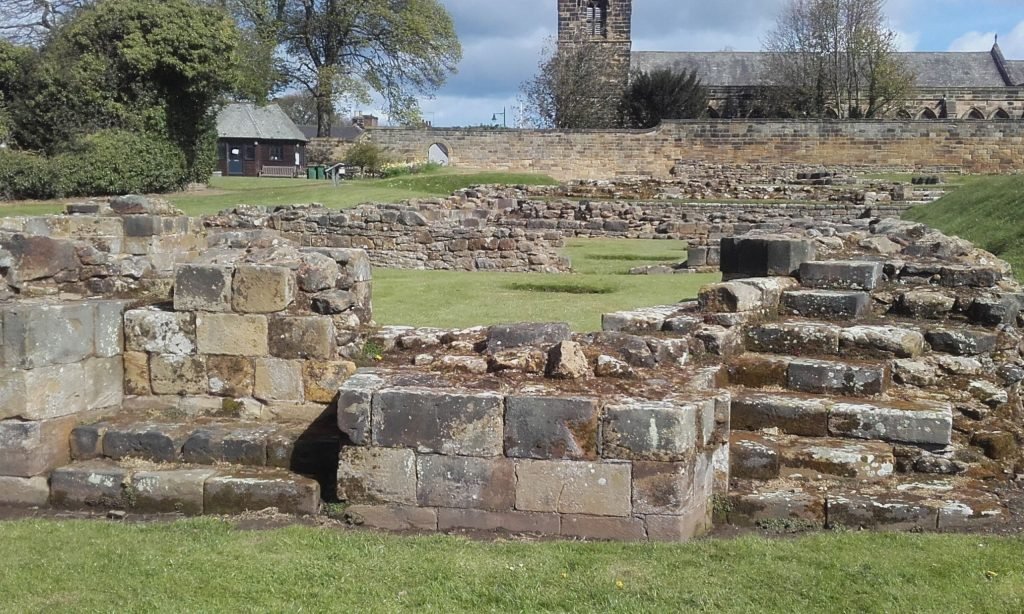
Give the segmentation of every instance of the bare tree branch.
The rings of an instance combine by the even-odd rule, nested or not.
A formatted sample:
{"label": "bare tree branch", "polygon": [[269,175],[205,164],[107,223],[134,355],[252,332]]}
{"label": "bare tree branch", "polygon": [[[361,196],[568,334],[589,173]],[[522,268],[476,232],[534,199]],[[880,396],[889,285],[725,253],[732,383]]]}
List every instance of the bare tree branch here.
{"label": "bare tree branch", "polygon": [[91,0],[3,0],[0,4],[0,28],[3,38],[15,43],[37,46],[42,43],[51,32],[70,17],[72,13],[93,3]]}

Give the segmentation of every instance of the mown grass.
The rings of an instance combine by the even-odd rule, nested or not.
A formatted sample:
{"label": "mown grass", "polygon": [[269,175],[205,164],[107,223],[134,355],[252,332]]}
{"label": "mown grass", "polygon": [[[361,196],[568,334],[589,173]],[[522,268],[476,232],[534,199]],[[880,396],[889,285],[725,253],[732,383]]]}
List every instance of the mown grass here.
{"label": "mown grass", "polygon": [[959,188],[933,203],[916,207],[903,215],[907,219],[922,222],[951,235],[957,235],[974,243],[1011,263],[1018,273],[1024,266],[1024,222],[1020,213],[1024,207],[1024,177],[1020,176],[973,177]]}
{"label": "mown grass", "polygon": [[130,525],[80,521],[20,521],[0,525],[0,611],[119,612],[627,612],[942,612],[1002,613],[1024,611],[1024,540],[1017,538],[862,533],[821,534],[795,539],[737,538],[672,545],[572,543],[476,542],[452,536],[402,537],[299,526],[269,531],[240,531],[219,520],[205,519],[163,524]]}
{"label": "mown grass", "polygon": [[566,321],[577,331],[600,331],[601,314],[640,307],[670,304],[694,298],[701,285],[719,280],[718,274],[633,276],[626,274],[630,268],[642,265],[686,260],[685,243],[676,241],[597,239],[577,239],[569,242],[566,252],[573,264],[574,274],[558,274],[390,270],[374,269],[374,318],[380,324],[450,327],[463,327],[511,322]]}

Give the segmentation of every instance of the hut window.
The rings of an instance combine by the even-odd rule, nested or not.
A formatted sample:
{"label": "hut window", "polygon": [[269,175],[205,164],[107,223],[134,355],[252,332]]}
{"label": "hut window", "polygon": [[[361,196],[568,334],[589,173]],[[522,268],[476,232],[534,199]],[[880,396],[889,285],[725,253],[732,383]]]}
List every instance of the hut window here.
{"label": "hut window", "polygon": [[271,161],[279,161],[283,160],[283,147],[280,145],[271,145],[269,148],[269,157]]}
{"label": "hut window", "polygon": [[256,152],[255,145],[245,145],[245,160],[251,161],[255,159],[255,154]]}

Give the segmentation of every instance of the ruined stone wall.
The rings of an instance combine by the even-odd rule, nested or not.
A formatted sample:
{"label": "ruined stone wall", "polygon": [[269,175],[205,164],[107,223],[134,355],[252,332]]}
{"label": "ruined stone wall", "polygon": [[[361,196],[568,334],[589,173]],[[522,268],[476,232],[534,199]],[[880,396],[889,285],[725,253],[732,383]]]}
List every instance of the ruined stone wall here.
{"label": "ruined stone wall", "polygon": [[916,169],[955,168],[970,173],[999,173],[1024,171],[1024,122],[950,120],[936,121],[736,121],[670,121],[648,131],[565,131],[442,129],[427,130],[377,129],[368,132],[369,138],[406,161],[426,161],[428,148],[435,143],[446,145],[453,165],[477,169],[535,171],[563,179],[600,178],[643,175],[667,178],[676,163],[747,164],[771,164],[783,159],[790,163]]}

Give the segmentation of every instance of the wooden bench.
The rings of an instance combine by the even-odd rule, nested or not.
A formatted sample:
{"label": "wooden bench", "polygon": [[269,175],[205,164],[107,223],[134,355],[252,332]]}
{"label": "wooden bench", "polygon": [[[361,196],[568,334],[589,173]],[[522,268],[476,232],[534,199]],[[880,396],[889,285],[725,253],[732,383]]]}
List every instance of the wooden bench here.
{"label": "wooden bench", "polygon": [[260,177],[269,177],[292,178],[296,177],[296,169],[292,166],[262,166],[260,173]]}

